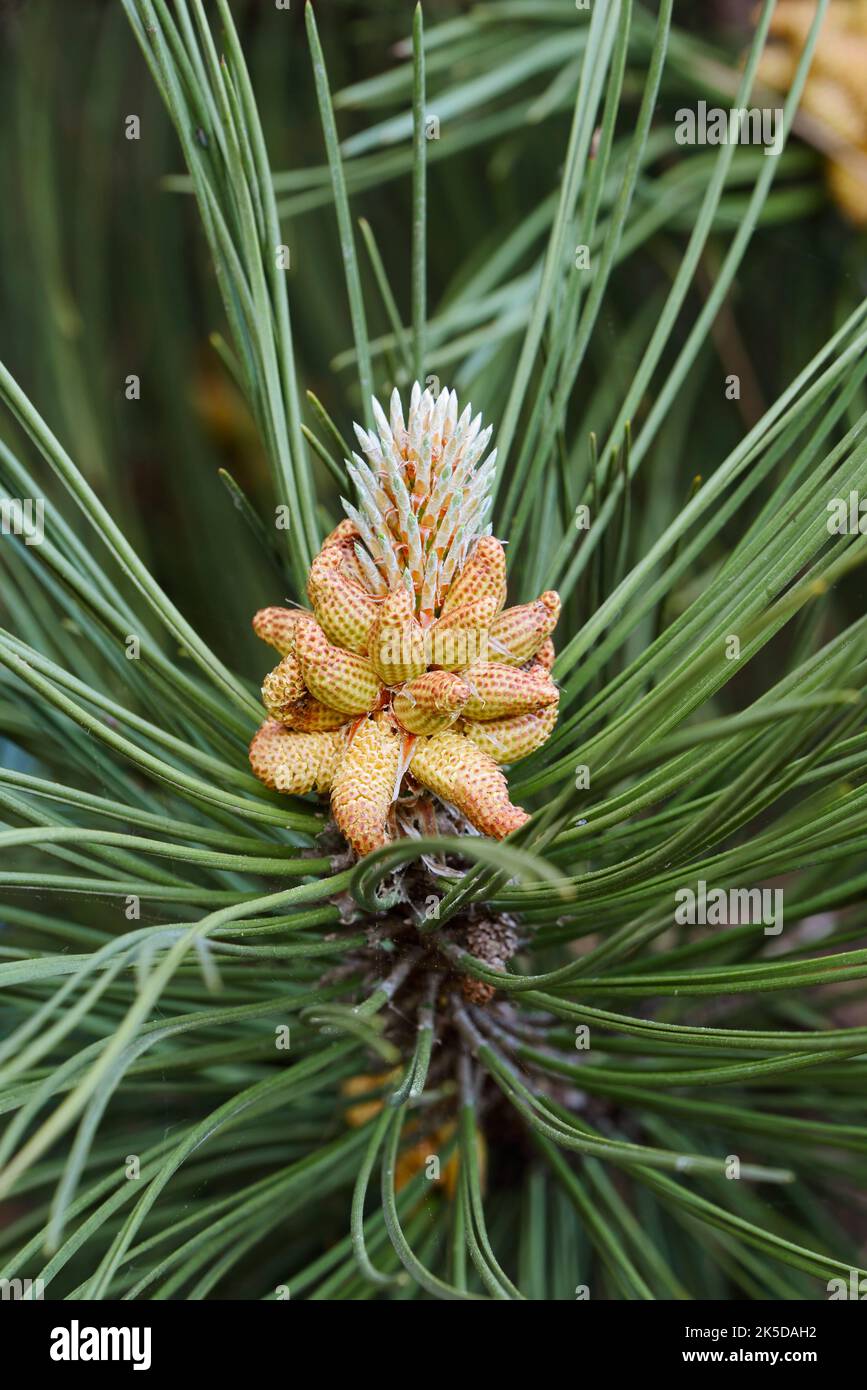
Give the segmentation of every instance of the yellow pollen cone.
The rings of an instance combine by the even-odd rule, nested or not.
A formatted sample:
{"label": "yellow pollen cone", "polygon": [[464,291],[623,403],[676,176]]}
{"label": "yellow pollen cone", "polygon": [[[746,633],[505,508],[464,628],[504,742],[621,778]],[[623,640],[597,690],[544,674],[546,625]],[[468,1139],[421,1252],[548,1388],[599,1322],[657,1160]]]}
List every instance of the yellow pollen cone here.
{"label": "yellow pollen cone", "polygon": [[493,659],[507,664],[522,665],[536,653],[553,630],[559,617],[560,607],[559,596],[553,591],[546,591],[535,602],[506,609],[493,620],[490,629],[491,655]]}
{"label": "yellow pollen cone", "polygon": [[266,677],[263,683],[261,692],[264,705],[272,718],[282,721],[285,713],[305,694],[305,687],[299,662],[293,654],[287,654],[281,661]]}
{"label": "yellow pollen cone", "polygon": [[539,664],[528,670],[490,661],[470,667],[461,673],[473,692],[462,711],[466,719],[495,720],[507,716],[522,714],[557,702],[558,691],[546,670]]}
{"label": "yellow pollen cone", "polygon": [[495,761],[462,734],[448,730],[418,743],[410,762],[410,770],[419,782],[444,800],[453,804],[484,834],[500,840],[525,823],[529,817],[525,811],[510,802],[506,780]]}
{"label": "yellow pollen cone", "polygon": [[289,794],[301,795],[315,789],[321,793],[330,791],[333,776],[344,742],[343,731],[310,733],[289,730],[276,721],[268,720],[263,723],[250,744],[249,754],[252,770],[263,783],[275,790]]}
{"label": "yellow pollen cone", "polygon": [[359,855],[364,855],[388,843],[387,818],[394,794],[401,757],[403,741],[387,715],[363,719],[350,736],[346,749],[334,774],[331,795],[332,812],[339,829]]}
{"label": "yellow pollen cone", "polygon": [[331,644],[314,619],[306,618],[296,625],[296,653],[307,690],[319,701],[335,709],[358,715],[371,711],[380,699],[382,684],[366,657]]}
{"label": "yellow pollen cone", "polygon": [[408,732],[421,735],[430,735],[448,727],[466,705],[470,697],[470,688],[460,676],[444,670],[433,670],[424,673],[405,685],[395,697],[392,706],[394,714]]}
{"label": "yellow pollen cone", "polygon": [[462,720],[462,730],[466,737],[498,763],[510,764],[528,756],[549,739],[557,718],[557,707],[556,703],[545,708],[510,717],[486,721]]}
{"label": "yellow pollen cone", "polygon": [[304,610],[278,607],[268,607],[260,610],[253,616],[253,630],[259,638],[273,647],[284,656],[294,651],[295,625],[298,619],[304,615]]}

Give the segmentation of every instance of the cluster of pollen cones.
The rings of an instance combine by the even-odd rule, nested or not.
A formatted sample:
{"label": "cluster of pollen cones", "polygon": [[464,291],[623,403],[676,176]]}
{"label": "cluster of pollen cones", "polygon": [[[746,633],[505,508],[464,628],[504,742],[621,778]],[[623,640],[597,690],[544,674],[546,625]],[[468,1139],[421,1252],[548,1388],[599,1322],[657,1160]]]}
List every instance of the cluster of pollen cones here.
{"label": "cluster of pollen cones", "polygon": [[252,620],[256,634],[280,653],[281,661],[266,678],[261,692],[269,716],[252,739],[249,758],[254,772],[267,786],[288,794],[329,793],[334,822],[359,856],[390,841],[396,823],[390,812],[400,793],[425,790],[457,808],[481,833],[500,839],[526,822],[527,813],[511,803],[502,766],[526,757],[548,739],[557,718],[558,691],[549,673],[555,656],[550,635],[559,617],[559,596],[550,590],[531,603],[505,609],[506,569],[503,547],[484,523],[495,454],[480,462],[491,434],[468,409],[459,417],[456,394],[444,391],[436,398],[414,386],[406,424],[398,394],[392,396],[389,418],[374,400],[375,434],[355,426],[364,456],[346,462],[359,496],[359,507],[344,503],[348,516],[325,541],[310,569],[307,589],[312,611],[269,606]]}

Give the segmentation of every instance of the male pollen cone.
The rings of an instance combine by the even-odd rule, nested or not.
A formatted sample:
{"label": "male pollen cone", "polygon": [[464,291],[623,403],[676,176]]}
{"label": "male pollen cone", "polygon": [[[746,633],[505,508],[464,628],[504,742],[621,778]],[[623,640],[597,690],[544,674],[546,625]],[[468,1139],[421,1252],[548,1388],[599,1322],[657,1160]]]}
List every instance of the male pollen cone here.
{"label": "male pollen cone", "polygon": [[280,654],[282,660],[265,679],[262,698],[269,715],[249,746],[252,770],[267,786],[290,794],[329,793],[335,822],[359,857],[388,843],[393,832],[390,810],[404,786],[418,785],[458,809],[479,832],[500,839],[527,822],[527,812],[511,803],[502,766],[527,756],[548,739],[556,721],[559,693],[550,673],[555,654],[551,636],[560,612],[559,596],[548,590],[533,602],[506,609],[506,553],[487,522],[496,451],[486,452],[492,433],[468,407],[460,414],[456,394],[445,389],[436,397],[414,384],[406,421],[398,392],[392,394],[388,416],[374,399],[375,431],[354,427],[362,453],[345,462],[358,502],[343,502],[348,517],[327,537],[309,572],[307,596],[312,610],[265,607],[253,617],[254,632]]}

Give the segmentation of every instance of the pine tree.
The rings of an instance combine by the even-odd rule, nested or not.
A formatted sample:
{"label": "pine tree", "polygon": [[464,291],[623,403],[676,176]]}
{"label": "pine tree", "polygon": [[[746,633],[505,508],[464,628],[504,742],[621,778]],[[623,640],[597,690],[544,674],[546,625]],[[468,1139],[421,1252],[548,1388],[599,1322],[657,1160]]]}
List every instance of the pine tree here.
{"label": "pine tree", "polygon": [[[823,196],[815,157],[792,140],[777,160],[752,147],[678,148],[668,105],[713,90],[748,108],[774,4],[765,0],[742,67],[672,25],[672,0],[577,7],[569,0],[495,0],[425,28],[420,7],[392,70],[333,93],[312,7],[305,10],[314,88],[326,163],[273,174],[259,104],[228,0],[123,0],[138,49],[139,139],[165,107],[187,166],[178,177],[168,145],[143,156],[197,215],[194,253],[167,240],[167,197],[153,184],[141,214],[159,293],[138,289],[135,322],[155,325],[161,401],[183,395],[184,256],[209,257],[225,318],[197,387],[201,415],[243,459],[261,451],[271,473],[247,488],[225,469],[226,509],[180,413],[160,416],[156,437],[176,489],[166,528],[113,465],[107,416],[120,388],[99,381],[86,335],[80,357],[56,230],[68,227],[49,144],[34,140],[28,244],[45,269],[49,305],[24,375],[58,386],[55,423],[2,365],[4,534],[0,803],[2,1090],[0,1277],[43,1278],[48,1298],[817,1298],[857,1266],[865,1176],[864,1069],[865,626],[858,493],[867,487],[867,308],[837,299],[829,338],[806,286],[779,331],[786,382],[766,406],[732,315],[732,294],[762,265],[753,234],[784,220],[796,236]],[[487,239],[472,238],[473,150],[507,171],[519,145],[550,181],[485,207]],[[326,345],[346,308],[352,336],[325,380],[296,345],[312,303]],[[790,130],[827,4],[821,3],[796,59],[783,109]],[[81,289],[104,307],[111,260],[88,238]],[[112,16],[94,61],[100,102],[125,38]],[[434,243],[434,192],[453,201],[454,240]],[[149,376],[110,364],[129,402],[146,403]],[[315,208],[336,218],[337,243],[304,234],[303,220]],[[95,219],[104,170],[84,151],[93,184],[80,195]],[[336,121],[349,109],[371,114],[341,145]],[[45,37],[36,18],[19,41],[31,59]],[[383,211],[357,224],[349,195]]]}

